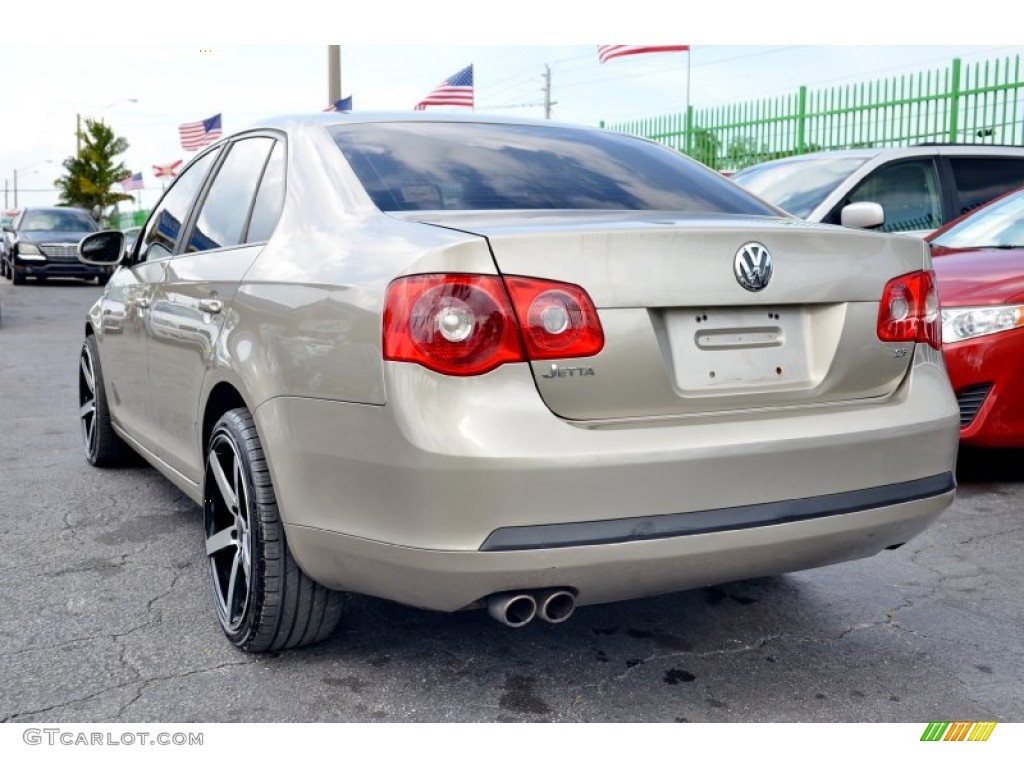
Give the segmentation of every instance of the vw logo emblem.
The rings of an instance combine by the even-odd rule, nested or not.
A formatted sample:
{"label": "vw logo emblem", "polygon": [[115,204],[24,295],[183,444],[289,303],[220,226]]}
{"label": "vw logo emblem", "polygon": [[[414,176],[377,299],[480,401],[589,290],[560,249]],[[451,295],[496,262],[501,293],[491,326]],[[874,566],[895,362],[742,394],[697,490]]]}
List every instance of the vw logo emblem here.
{"label": "vw logo emblem", "polygon": [[768,285],[773,273],[773,263],[771,255],[765,246],[757,242],[749,242],[741,247],[737,252],[734,261],[734,273],[739,284],[748,291],[756,292],[762,290]]}

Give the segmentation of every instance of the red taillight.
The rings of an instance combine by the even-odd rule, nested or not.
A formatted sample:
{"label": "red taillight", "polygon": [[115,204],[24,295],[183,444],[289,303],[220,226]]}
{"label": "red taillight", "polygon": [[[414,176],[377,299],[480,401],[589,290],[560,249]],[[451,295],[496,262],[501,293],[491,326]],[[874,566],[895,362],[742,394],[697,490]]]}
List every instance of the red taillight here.
{"label": "red taillight", "polygon": [[491,276],[459,275],[420,275],[395,280],[388,288],[384,314],[383,355],[385,359],[418,363],[438,372],[454,375],[473,375],[485,373],[504,363],[523,360],[522,349],[509,302],[499,277]]}
{"label": "red taillight", "polygon": [[593,356],[603,348],[604,337],[595,307],[586,292],[576,285],[522,277],[506,277],[505,281],[519,320],[528,357],[533,360]]}
{"label": "red taillight", "polygon": [[501,278],[496,276],[433,274],[396,279],[388,288],[384,310],[383,355],[386,360],[413,362],[444,374],[465,376],[483,374],[505,363],[539,359],[582,357],[596,354],[603,347],[603,333],[593,304],[583,289],[574,285],[519,277]]}
{"label": "red taillight", "polygon": [[877,335],[880,340],[890,342],[926,343],[936,349],[941,349],[941,319],[934,273],[930,271],[918,271],[892,279],[886,284],[880,304],[877,325]]}

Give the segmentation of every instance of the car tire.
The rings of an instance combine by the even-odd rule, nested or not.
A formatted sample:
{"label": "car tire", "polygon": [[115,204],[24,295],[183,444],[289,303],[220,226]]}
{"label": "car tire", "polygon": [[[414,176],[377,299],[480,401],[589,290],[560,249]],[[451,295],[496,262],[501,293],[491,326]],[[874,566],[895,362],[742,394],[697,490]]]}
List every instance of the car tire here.
{"label": "car tire", "polygon": [[0,277],[7,277],[7,263],[5,259],[0,259]]}
{"label": "car tire", "polygon": [[293,648],[321,641],[331,634],[340,619],[343,595],[318,584],[299,569],[287,546],[267,463],[251,414],[243,407],[226,412],[215,424],[208,444],[204,483],[204,528],[212,599],[223,630],[231,642],[245,651],[262,652]]}
{"label": "car tire", "polygon": [[98,275],[96,279],[98,286],[104,286],[108,283],[111,276],[109,275]]}
{"label": "car tire", "polygon": [[12,267],[12,271],[11,278],[14,285],[21,285],[25,284],[26,279],[24,273],[16,267]]}
{"label": "car tire", "polygon": [[86,459],[96,467],[120,466],[128,462],[134,451],[116,434],[111,424],[103,376],[101,368],[97,342],[94,335],[88,335],[82,347],[79,369],[79,397],[81,430]]}

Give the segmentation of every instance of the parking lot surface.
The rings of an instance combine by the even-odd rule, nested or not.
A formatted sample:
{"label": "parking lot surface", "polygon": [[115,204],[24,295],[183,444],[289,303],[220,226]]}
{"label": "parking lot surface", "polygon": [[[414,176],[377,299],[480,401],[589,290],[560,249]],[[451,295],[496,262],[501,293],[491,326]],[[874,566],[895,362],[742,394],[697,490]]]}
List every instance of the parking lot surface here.
{"label": "parking lot surface", "polygon": [[77,365],[86,311],[102,289],[72,281],[16,286],[0,280],[0,568],[4,587],[0,625],[0,722],[469,721],[730,721],[925,722],[935,720],[1024,721],[1024,508],[1024,452],[971,453],[961,457],[958,500],[936,525],[905,546],[869,559],[785,576],[729,584],[657,598],[579,609],[567,624],[508,629],[481,612],[439,615],[357,595],[348,599],[341,625],[329,640],[309,649],[256,656],[237,651],[221,634],[208,593],[200,509],[146,465],[115,470],[95,470],[82,457],[77,412]]}

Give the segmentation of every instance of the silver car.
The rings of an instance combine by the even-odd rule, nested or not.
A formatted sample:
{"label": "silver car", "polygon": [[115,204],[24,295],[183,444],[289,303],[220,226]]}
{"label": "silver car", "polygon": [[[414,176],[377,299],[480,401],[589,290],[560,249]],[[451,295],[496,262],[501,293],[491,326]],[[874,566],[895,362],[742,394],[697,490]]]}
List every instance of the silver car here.
{"label": "silver car", "polygon": [[[483,607],[508,626],[567,620],[576,607],[837,563],[899,546],[928,526],[953,500],[959,414],[942,361],[939,316],[927,247],[920,241],[799,222],[697,163],[655,143],[589,128],[481,117],[325,114],[272,120],[201,151],[168,190],[85,322],[78,380],[85,456],[95,465],[112,465],[136,451],[201,506],[212,599],[225,634],[243,650],[268,651],[318,641],[331,633],[340,616],[340,591],[359,592],[441,612]],[[124,235],[104,231],[82,241],[79,256],[89,264],[121,261]]]}

